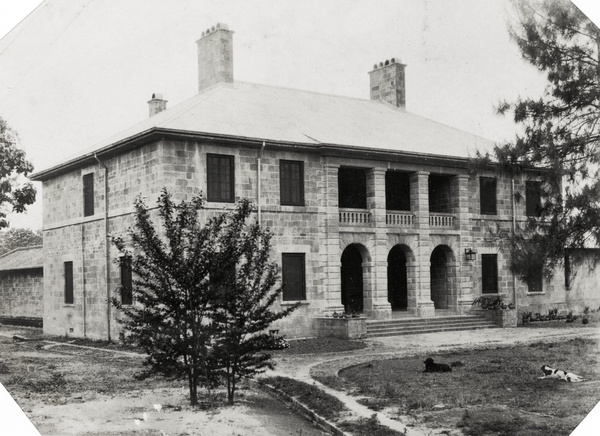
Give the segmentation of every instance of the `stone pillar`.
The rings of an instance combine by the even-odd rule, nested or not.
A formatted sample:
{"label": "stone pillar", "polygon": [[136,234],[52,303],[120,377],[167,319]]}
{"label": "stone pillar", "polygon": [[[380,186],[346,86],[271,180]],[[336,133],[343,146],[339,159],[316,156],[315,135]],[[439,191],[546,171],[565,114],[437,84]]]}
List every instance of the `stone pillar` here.
{"label": "stone pillar", "polygon": [[418,231],[418,246],[415,252],[416,274],[416,315],[419,317],[433,317],[435,313],[434,303],[431,299],[430,276],[430,256],[429,217],[429,172],[420,171],[411,174],[411,208],[415,217],[415,227]]}
{"label": "stone pillar", "polygon": [[338,194],[338,175],[339,165],[326,163],[323,168],[324,178],[324,192],[325,197],[322,202],[324,209],[324,227],[326,238],[321,247],[321,256],[325,265],[323,285],[326,297],[324,312],[331,314],[334,312],[343,312],[344,308],[341,302],[341,263],[339,221]]}
{"label": "stone pillar", "polygon": [[469,185],[470,179],[468,175],[457,175],[452,181],[452,211],[456,216],[459,233],[460,243],[456,257],[456,306],[455,310],[460,313],[464,313],[470,310],[473,299],[473,273],[474,265],[477,260],[467,261],[465,255],[465,248],[471,248],[476,249],[474,244],[472,224],[471,221],[472,215],[469,209],[469,199],[472,194],[469,190]]}
{"label": "stone pillar", "polygon": [[370,281],[364,280],[365,283],[368,283],[371,291],[369,297],[365,296],[365,304],[367,304],[367,299],[371,299],[368,303],[370,310],[369,317],[377,319],[386,319],[391,318],[391,306],[387,298],[387,270],[388,240],[386,218],[385,178],[386,168],[372,168],[367,175],[367,206],[372,216],[372,221],[375,232],[374,237],[374,248],[371,254],[372,259]]}

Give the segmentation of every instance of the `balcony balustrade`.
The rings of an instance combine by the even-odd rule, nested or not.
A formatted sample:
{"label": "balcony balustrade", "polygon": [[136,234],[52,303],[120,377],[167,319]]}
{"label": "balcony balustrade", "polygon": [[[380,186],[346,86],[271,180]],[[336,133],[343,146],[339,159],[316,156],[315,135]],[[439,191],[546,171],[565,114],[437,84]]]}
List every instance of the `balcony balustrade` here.
{"label": "balcony balustrade", "polygon": [[370,212],[363,209],[339,209],[339,223],[344,225],[357,226],[367,226],[371,224],[372,220],[372,215]]}
{"label": "balcony balustrade", "polygon": [[396,212],[388,211],[386,214],[386,223],[388,226],[401,227],[414,227],[414,215],[409,212]]}
{"label": "balcony balustrade", "polygon": [[430,214],[429,223],[430,227],[439,228],[454,228],[456,224],[456,218],[454,215],[450,214],[432,213],[434,214]]}

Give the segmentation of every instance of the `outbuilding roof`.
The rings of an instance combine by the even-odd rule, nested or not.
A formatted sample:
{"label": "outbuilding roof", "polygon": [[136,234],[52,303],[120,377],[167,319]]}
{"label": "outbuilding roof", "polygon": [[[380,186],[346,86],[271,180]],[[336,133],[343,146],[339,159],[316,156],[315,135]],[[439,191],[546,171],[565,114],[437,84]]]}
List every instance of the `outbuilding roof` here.
{"label": "outbuilding roof", "polygon": [[425,155],[458,158],[473,156],[476,150],[490,150],[494,146],[492,141],[411,113],[384,102],[337,96],[307,91],[241,82],[216,84],[191,98],[106,139],[77,155],[32,176],[33,180],[43,180],[65,165],[72,165],[97,153],[114,149],[115,145],[124,144],[129,140],[156,130],[183,133],[200,133],[235,139],[251,139],[275,143],[294,144],[324,148],[331,146],[375,151],[412,153]]}
{"label": "outbuilding roof", "polygon": [[32,269],[43,268],[43,248],[40,244],[39,246],[23,247],[15,249],[0,256],[0,272],[5,271],[23,270]]}

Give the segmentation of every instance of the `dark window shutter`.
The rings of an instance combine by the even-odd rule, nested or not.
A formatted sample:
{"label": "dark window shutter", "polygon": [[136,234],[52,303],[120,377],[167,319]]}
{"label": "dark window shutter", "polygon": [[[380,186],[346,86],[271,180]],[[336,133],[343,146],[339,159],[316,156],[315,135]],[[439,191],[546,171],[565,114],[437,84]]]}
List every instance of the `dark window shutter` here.
{"label": "dark window shutter", "polygon": [[83,185],[84,207],[84,216],[89,216],[94,215],[94,174],[90,173],[83,176]]}
{"label": "dark window shutter", "polygon": [[65,304],[74,304],[74,289],[73,266],[73,261],[68,261],[64,263],[64,269],[65,291]]}
{"label": "dark window shutter", "polygon": [[539,217],[541,214],[541,186],[540,182],[530,181],[526,181],[526,216]]}
{"label": "dark window shutter", "polygon": [[282,253],[282,271],[283,293],[283,301],[290,301],[305,300],[306,298],[305,273],[305,255],[302,253]]}
{"label": "dark window shutter", "polygon": [[214,155],[209,154],[207,157],[207,197],[208,201],[221,202],[234,202],[234,156]]}
{"label": "dark window shutter", "polygon": [[121,283],[121,303],[124,305],[129,305],[133,304],[133,289],[131,263],[131,259],[127,258],[122,260],[120,267]]}
{"label": "dark window shutter", "polygon": [[280,163],[280,200],[282,205],[304,205],[304,179],[303,162],[299,161],[286,161],[282,160]]}
{"label": "dark window shutter", "polygon": [[498,274],[497,255],[493,254],[481,254],[482,264],[482,293],[498,293]]}
{"label": "dark window shutter", "polygon": [[480,213],[483,214],[495,215],[497,212],[496,183],[496,179],[489,177],[480,177]]}

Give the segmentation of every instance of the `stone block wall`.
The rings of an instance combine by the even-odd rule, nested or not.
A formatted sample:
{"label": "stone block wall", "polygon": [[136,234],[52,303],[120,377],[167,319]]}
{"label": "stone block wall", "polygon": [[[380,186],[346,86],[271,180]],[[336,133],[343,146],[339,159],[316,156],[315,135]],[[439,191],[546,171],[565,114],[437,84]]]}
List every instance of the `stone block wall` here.
{"label": "stone block wall", "polygon": [[0,317],[9,317],[16,318],[20,317],[31,318],[42,318],[43,314],[43,268],[36,269],[5,271],[0,274]]}
{"label": "stone block wall", "polygon": [[[512,301],[516,290],[519,307],[563,306],[569,304],[583,304],[593,297],[594,277],[579,273],[568,295],[559,276],[546,285],[542,294],[528,294],[526,285],[513,277],[509,269],[509,253],[493,244],[489,234],[511,232],[513,207],[511,181],[499,177],[497,183],[497,215],[480,215],[478,177],[469,177],[466,168],[450,168],[428,164],[383,161],[350,156],[324,156],[318,153],[270,144],[262,151],[259,144],[235,146],[208,141],[164,140],[130,150],[87,167],[66,173],[44,182],[44,321],[46,333],[97,338],[116,337],[120,331],[116,320],[122,315],[107,303],[121,282],[116,261],[119,254],[109,241],[111,236],[125,236],[127,228],[133,224],[133,203],[141,195],[148,206],[153,207],[163,187],[168,187],[176,202],[207,191],[207,154],[233,155],[235,172],[235,200],[247,198],[260,206],[260,224],[273,230],[272,259],[281,265],[282,253],[301,253],[305,255],[306,299],[291,316],[277,322],[275,326],[289,338],[319,335],[322,330],[313,320],[341,310],[341,254],[349,244],[356,244],[364,255],[363,266],[365,314],[375,320],[392,316],[387,298],[387,257],[393,246],[400,245],[407,258],[409,311],[416,316],[435,316],[435,311],[431,297],[431,254],[438,245],[443,248],[448,271],[446,292],[449,299],[449,308],[461,312],[467,311],[473,299],[481,294],[481,254],[498,254],[498,290]],[[341,166],[364,168],[366,172],[369,223],[359,225],[340,223],[338,203],[338,170]],[[410,172],[411,211],[415,224],[394,226],[386,223],[385,190],[385,173],[388,169]],[[456,225],[436,229],[429,225],[428,183],[430,174],[438,174],[451,193],[447,200],[449,209],[456,217]],[[302,161],[304,170],[304,206],[280,205],[280,160]],[[94,172],[94,215],[83,217],[82,175]],[[74,304],[64,304],[64,261],[74,262]],[[201,215],[204,220],[233,207],[235,203],[207,202]],[[525,199],[514,204],[519,223],[525,219]],[[464,248],[475,248],[478,253],[475,261],[466,261]],[[515,181],[515,191],[524,192],[524,178]],[[108,176],[108,193],[104,192],[105,172]],[[292,303],[277,302],[282,308]],[[260,170],[260,202],[258,184]]]}

